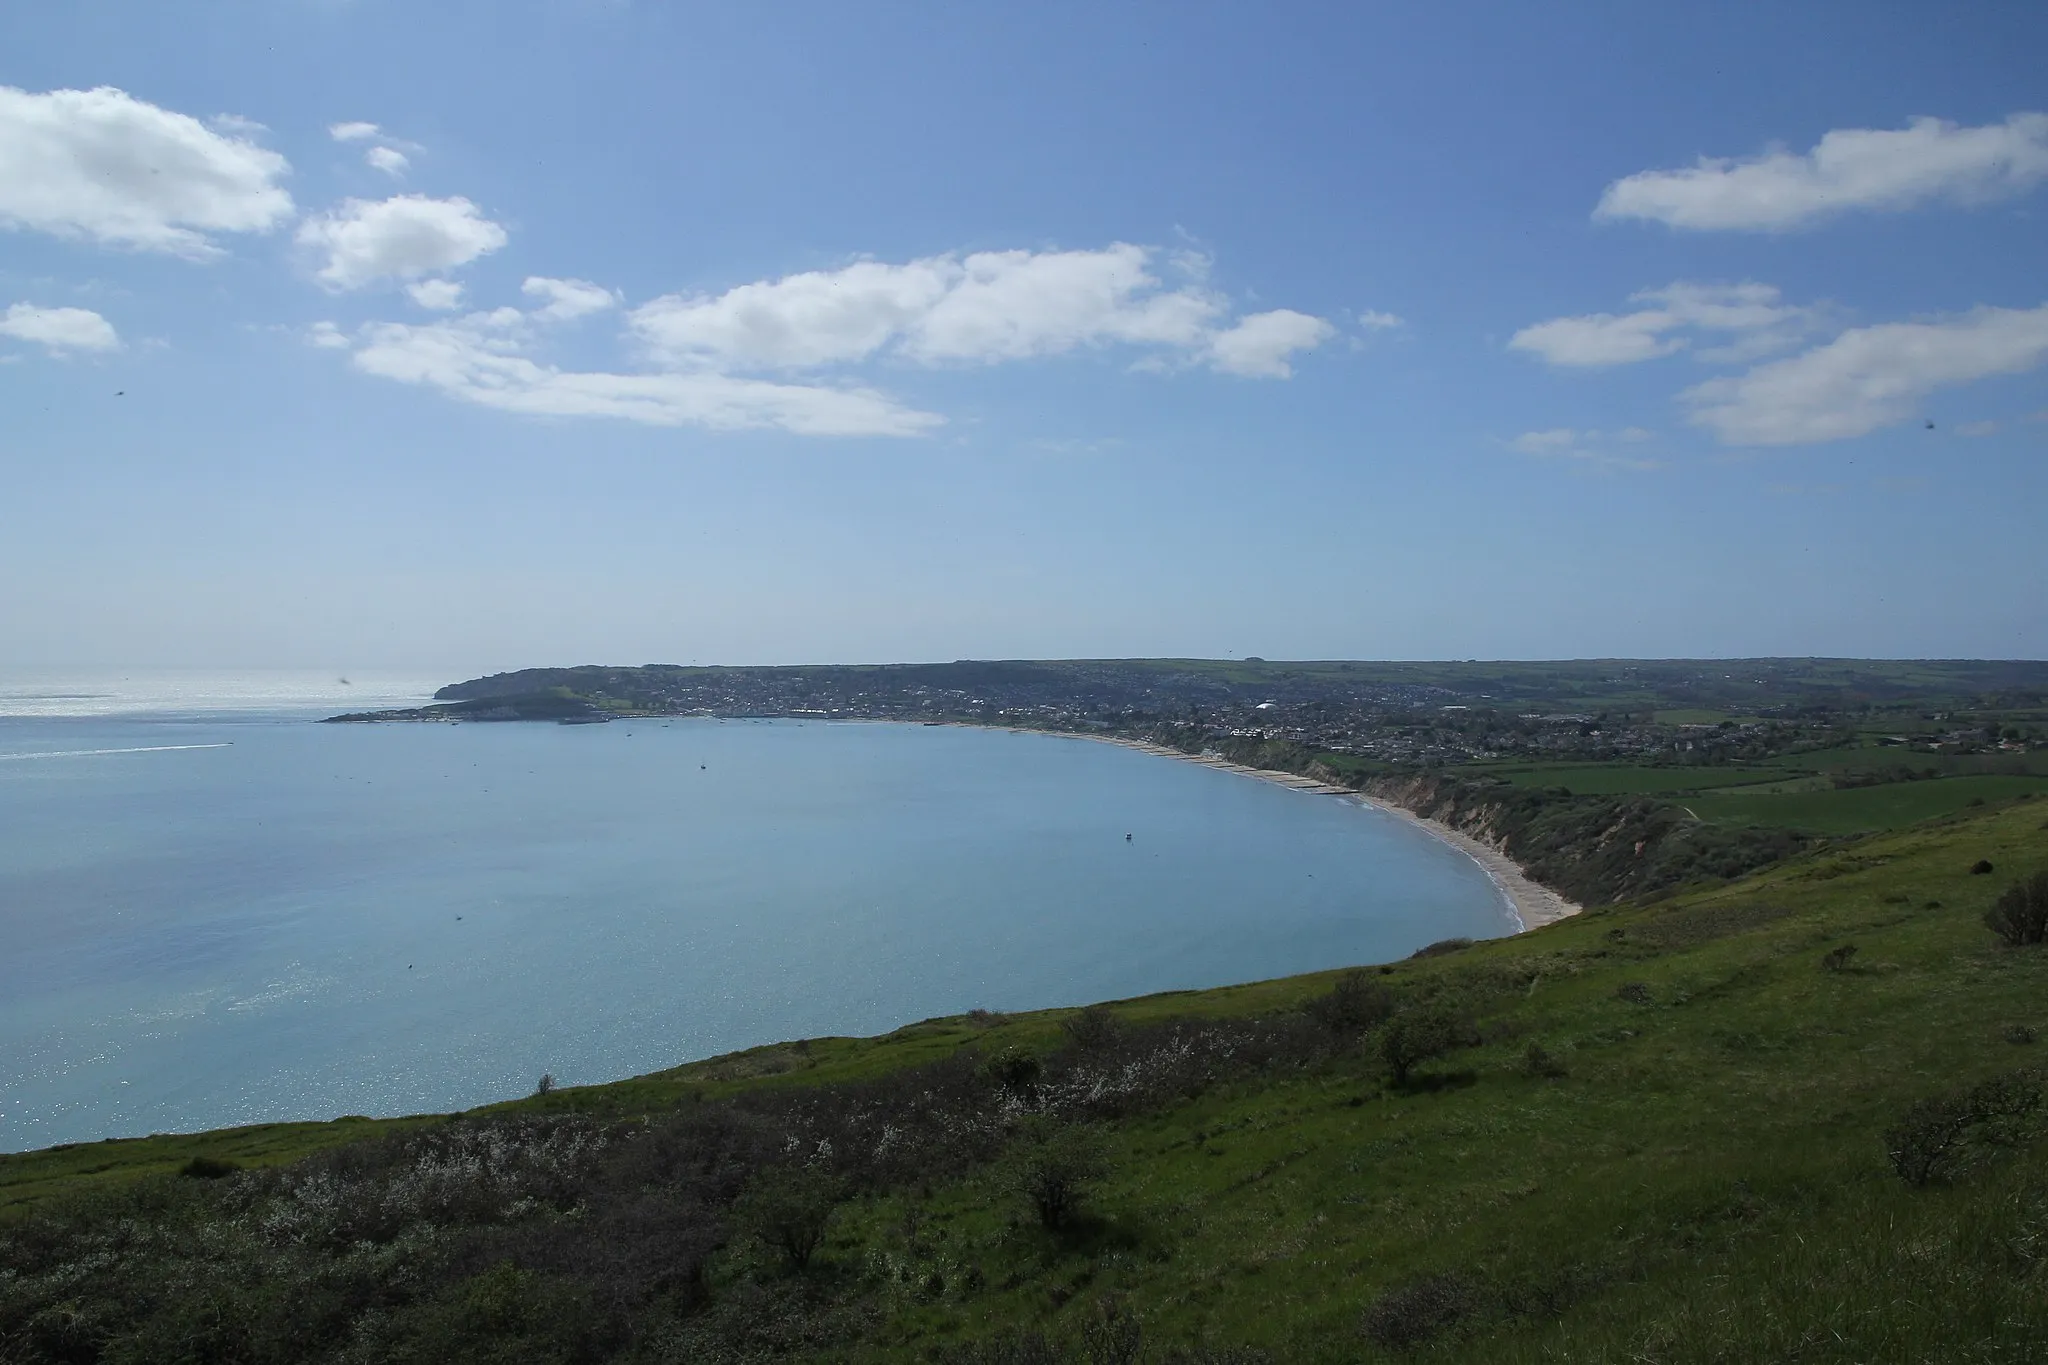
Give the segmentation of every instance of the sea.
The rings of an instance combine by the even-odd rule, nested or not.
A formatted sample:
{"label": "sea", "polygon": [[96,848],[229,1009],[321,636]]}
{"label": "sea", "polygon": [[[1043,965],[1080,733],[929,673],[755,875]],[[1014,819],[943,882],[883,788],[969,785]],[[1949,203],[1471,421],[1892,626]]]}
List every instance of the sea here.
{"label": "sea", "polygon": [[1517,926],[1500,892],[1472,860],[1416,828],[1355,802],[1084,739],[921,724],[673,718],[571,726],[542,723],[320,725],[336,711],[419,704],[436,682],[415,677],[190,673],[0,679],[0,1149],[286,1120],[451,1111],[529,1093],[544,1073],[561,1086],[608,1081],[776,1040],[876,1033],[935,1015],[1066,1005],[1396,959],[1438,939],[1506,934]]}

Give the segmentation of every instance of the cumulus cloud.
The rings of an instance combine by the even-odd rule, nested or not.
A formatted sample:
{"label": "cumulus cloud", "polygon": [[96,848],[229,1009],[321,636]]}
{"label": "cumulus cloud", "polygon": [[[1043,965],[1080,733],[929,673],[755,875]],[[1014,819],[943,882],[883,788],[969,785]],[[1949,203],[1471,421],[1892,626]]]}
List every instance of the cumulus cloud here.
{"label": "cumulus cloud", "polygon": [[418,306],[434,311],[451,311],[461,306],[464,289],[459,282],[442,279],[427,279],[406,286],[406,293]]}
{"label": "cumulus cloud", "polygon": [[705,372],[614,373],[565,371],[530,358],[525,315],[514,309],[501,309],[447,322],[416,326],[381,322],[362,329],[351,362],[365,373],[429,387],[464,401],[527,415],[618,418],[656,426],[692,425],[722,431],[769,428],[817,436],[916,436],[942,425],[940,416],[911,409],[880,393],[865,388],[783,383]]}
{"label": "cumulus cloud", "polygon": [[1640,172],[1609,184],[1594,212],[1596,219],[1643,219],[1690,229],[1784,230],[1852,210],[1899,210],[1936,199],[1970,205],[2016,195],[2048,179],[2048,113],[2016,113],[2001,123],[1969,128],[1931,117],[1915,118],[1903,130],[1841,129],[1828,132],[1805,154],[1774,148],[1747,159],[1701,157],[1691,168]]}
{"label": "cumulus cloud", "polygon": [[532,315],[545,321],[566,321],[611,308],[619,301],[612,291],[586,281],[571,279],[559,279],[535,276],[526,278],[521,290],[530,297],[545,301],[544,305]]}
{"label": "cumulus cloud", "polygon": [[[605,416],[655,425],[692,425],[715,430],[774,429],[806,435],[907,437],[928,434],[945,420],[852,379],[787,375],[884,359],[924,366],[993,363],[1116,343],[1146,346],[1186,364],[1257,377],[1287,377],[1292,356],[1324,343],[1336,330],[1325,320],[1283,308],[1231,320],[1224,300],[1190,283],[1170,288],[1148,269],[1149,249],[1119,245],[1099,252],[987,252],[893,264],[866,262],[745,285],[715,296],[663,297],[628,313],[624,324],[646,368],[635,372],[566,370],[548,362],[545,352],[559,324],[619,306],[617,293],[586,280],[533,276],[522,283],[527,309],[503,307],[423,324],[373,323],[350,335],[323,323],[310,337],[315,345],[346,347],[357,370],[502,410],[544,416]],[[323,278],[338,288],[401,274],[399,267],[354,243],[331,225],[366,220],[377,206],[351,202],[300,234],[332,254]],[[452,282],[429,278],[407,289],[422,307],[453,309],[462,293]]]}
{"label": "cumulus cloud", "polygon": [[[926,257],[898,265],[864,260],[834,271],[813,271],[740,286],[718,295],[665,296],[633,310],[629,323],[655,354],[674,364],[734,370],[795,370],[855,362],[883,355],[924,365],[997,363],[1111,344],[1150,346],[1192,355],[1210,354],[1229,310],[1223,298],[1196,283],[1168,289],[1151,268],[1153,249],[1121,243],[1096,251],[996,251]],[[1282,327],[1261,323],[1267,346]],[[1260,372],[1285,375],[1284,362]],[[1237,343],[1250,355],[1252,336]]]}
{"label": "cumulus cloud", "polygon": [[1405,320],[1397,315],[1387,312],[1372,310],[1364,310],[1357,314],[1358,325],[1369,330],[1384,330],[1398,328],[1405,325]]}
{"label": "cumulus cloud", "polygon": [[482,216],[475,205],[465,198],[436,199],[420,195],[403,195],[380,201],[348,200],[335,209],[303,222],[297,235],[299,243],[323,253],[326,260],[316,274],[323,283],[336,290],[353,290],[383,279],[408,279],[457,267],[504,246],[508,236],[500,225]]}
{"label": "cumulus cloud", "polygon": [[1291,378],[1290,356],[1299,351],[1314,349],[1335,334],[1336,329],[1324,319],[1284,309],[1250,315],[1211,339],[1208,358],[1213,367],[1223,372],[1248,377]]}
{"label": "cumulus cloud", "polygon": [[1510,449],[1525,455],[1571,462],[1586,468],[1645,471],[1661,468],[1662,462],[1631,452],[1630,448],[1652,439],[1653,433],[1639,427],[1629,427],[1611,432],[1593,429],[1554,428],[1524,432],[1507,443]]}
{"label": "cumulus cloud", "polygon": [[365,162],[372,168],[393,176],[401,175],[410,165],[409,159],[404,152],[388,146],[379,145],[371,148],[364,155]]}
{"label": "cumulus cloud", "polygon": [[1856,436],[1915,417],[1924,398],[1939,388],[2030,370],[2048,361],[2048,304],[2032,309],[1981,308],[1948,320],[1885,324],[1852,329],[1804,353],[1695,386],[1681,396],[1692,407],[1692,420],[1714,431],[1726,443],[1738,445],[1783,445],[1821,442]]}
{"label": "cumulus cloud", "polygon": [[1510,348],[1530,352],[1555,365],[1578,367],[1602,367],[1639,362],[1669,354],[1684,346],[1684,339],[1666,336],[1675,324],[1657,312],[1645,312],[1623,315],[1602,313],[1554,319],[1519,330],[1509,341]]}
{"label": "cumulus cloud", "polygon": [[242,135],[232,122],[213,129],[196,119],[138,100],[118,89],[60,90],[39,94],[0,85],[0,224],[91,240],[104,245],[202,258],[220,254],[209,232],[268,232],[295,212],[290,195],[277,182],[290,170],[285,158]]}
{"label": "cumulus cloud", "polygon": [[356,121],[347,121],[330,124],[328,130],[333,139],[340,142],[351,142],[365,140],[377,137],[380,132],[380,126],[372,122]]}
{"label": "cumulus cloud", "polygon": [[352,343],[348,336],[332,321],[323,320],[315,323],[306,331],[305,338],[308,344],[324,349],[349,349]]}
{"label": "cumulus cloud", "polygon": [[90,310],[68,307],[47,308],[24,302],[12,304],[0,318],[0,335],[40,345],[54,354],[66,354],[76,351],[107,351],[118,349],[121,344],[116,330],[103,316]]}
{"label": "cumulus cloud", "polygon": [[1764,284],[1707,285],[1679,282],[1662,288],[1638,292],[1630,300],[1648,306],[1626,314],[1601,313],[1552,319],[1520,330],[1509,341],[1510,348],[1531,353],[1554,365],[1587,368],[1629,364],[1665,356],[1692,346],[1696,333],[1718,334],[1730,340],[1719,347],[1698,352],[1701,358],[1721,362],[1743,361],[1794,345],[1820,323],[1819,310],[1783,304],[1779,290]]}
{"label": "cumulus cloud", "polygon": [[919,322],[943,296],[950,283],[949,263],[939,260],[897,266],[864,261],[833,272],[807,272],[738,287],[716,296],[663,296],[633,311],[630,325],[657,352],[674,360],[753,369],[794,369],[865,359],[898,339]]}
{"label": "cumulus cloud", "polygon": [[1117,243],[1100,251],[1032,252],[1022,250],[974,253],[963,259],[949,285],[905,337],[903,349],[907,357],[929,363],[985,363],[1055,354],[1085,346],[1117,342],[1188,348],[1200,346],[1209,324],[1225,310],[1221,300],[1196,286],[1163,292],[1147,267],[1148,249]]}

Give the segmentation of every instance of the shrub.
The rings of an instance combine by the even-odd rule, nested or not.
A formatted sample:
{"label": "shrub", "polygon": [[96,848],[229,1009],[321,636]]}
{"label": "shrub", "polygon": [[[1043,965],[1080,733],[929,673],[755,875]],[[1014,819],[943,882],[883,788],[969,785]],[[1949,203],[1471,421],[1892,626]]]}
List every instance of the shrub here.
{"label": "shrub", "polygon": [[1994,872],[1994,865],[1988,860],[1980,859],[1969,868],[1970,875],[1986,875]]}
{"label": "shrub", "polygon": [[555,1082],[551,1073],[545,1073],[540,1077],[534,1093],[536,1097],[543,1097],[551,1093],[555,1087]]}
{"label": "shrub", "polygon": [[1917,1102],[1885,1135],[1887,1154],[1895,1172],[1910,1185],[1919,1187],[1954,1177],[1984,1154],[1986,1148],[2011,1147],[2035,1135],[2043,1096],[2040,1075],[2032,1071],[2020,1071],[1990,1078],[1971,1087]]}
{"label": "shrub", "polygon": [[240,1169],[238,1163],[201,1155],[192,1158],[181,1167],[178,1173],[182,1176],[199,1179],[218,1179],[232,1174]]}
{"label": "shrub", "polygon": [[[371,1329],[368,1356],[391,1365],[426,1365],[458,1360],[491,1365],[568,1362],[591,1359],[600,1353],[602,1324],[583,1287],[552,1277],[521,1270],[505,1260],[440,1295],[414,1305]],[[251,1359],[255,1355],[218,1355],[194,1351],[188,1345],[182,1359]],[[376,1340],[388,1332],[391,1340]]]}
{"label": "shrub", "polygon": [[1477,1042],[1476,1031],[1468,1020],[1440,1009],[1418,1008],[1396,1014],[1381,1033],[1380,1052],[1395,1086],[1405,1086],[1410,1082],[1415,1068],[1422,1063]]}
{"label": "shrub", "polygon": [[1071,1046],[1082,1052],[1104,1051],[1114,1046],[1123,1035],[1122,1023],[1108,1007],[1099,1004],[1090,1006],[1062,1020],[1061,1027]]}
{"label": "shrub", "polygon": [[2002,1035],[2007,1042],[2016,1045],[2028,1045],[2037,1041],[2037,1031],[2029,1025],[2015,1023],[2007,1027]]}
{"label": "shrub", "polygon": [[1524,1051],[1523,1070],[1529,1076],[1547,1079],[1561,1078],[1569,1073],[1563,1061],[1547,1050],[1538,1042],[1532,1040]]}
{"label": "shrub", "polygon": [[1832,950],[1821,958],[1821,965],[1824,970],[1831,972],[1843,972],[1859,951],[1855,944],[1844,944]]}
{"label": "shrub", "polygon": [[1362,1033],[1385,1022],[1395,1011],[1395,999],[1390,989],[1362,970],[1354,970],[1339,978],[1327,994],[1311,1000],[1303,1008],[1308,1015],[1336,1035],[1347,1036]]}
{"label": "shrub", "polygon": [[1006,1095],[1027,1101],[1035,1095],[1043,1070],[1040,1060],[1034,1055],[1015,1048],[1009,1048],[991,1058],[984,1064],[983,1071],[990,1082]]}
{"label": "shrub", "polygon": [[1984,916],[1984,923],[2009,947],[2040,944],[2048,940],[2048,872],[2044,870],[2006,889]]}
{"label": "shrub", "polygon": [[1917,1102],[1885,1135],[1887,1155],[1897,1176],[1918,1188],[1952,1173],[1956,1151],[1968,1126],[1967,1110],[1958,1096],[1944,1096]]}
{"label": "shrub", "polygon": [[793,1269],[805,1269],[823,1240],[840,1196],[839,1182],[822,1168],[807,1165],[774,1167],[761,1171],[750,1181],[734,1211],[739,1227],[779,1252]]}
{"label": "shrub", "polygon": [[1627,982],[1618,987],[1616,991],[1617,998],[1632,1004],[1648,1005],[1654,1002],[1649,986],[1641,982]]}
{"label": "shrub", "polygon": [[1411,959],[1424,959],[1457,952],[1472,946],[1473,940],[1468,937],[1454,937],[1430,943],[1411,954]]}
{"label": "shrub", "polygon": [[1105,1145],[1099,1133],[1091,1127],[1039,1118],[1027,1123],[1008,1157],[1004,1172],[1007,1184],[1026,1199],[1044,1229],[1056,1230],[1066,1225],[1081,1207],[1090,1188],[1108,1171]]}
{"label": "shrub", "polygon": [[1384,1293],[1366,1308],[1360,1324],[1364,1337],[1381,1347],[1403,1350],[1418,1346],[1445,1333],[1473,1312],[1479,1299],[1475,1286],[1464,1276],[1452,1272],[1426,1276]]}

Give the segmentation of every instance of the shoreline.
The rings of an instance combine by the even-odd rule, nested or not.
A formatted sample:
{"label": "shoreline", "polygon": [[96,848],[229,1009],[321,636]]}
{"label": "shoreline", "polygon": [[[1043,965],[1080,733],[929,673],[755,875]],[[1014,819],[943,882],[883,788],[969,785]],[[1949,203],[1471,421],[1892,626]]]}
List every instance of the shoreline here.
{"label": "shoreline", "polygon": [[1581,913],[1582,907],[1530,879],[1518,864],[1495,848],[1440,821],[1425,817],[1394,803],[1357,790],[1282,771],[1258,769],[1213,756],[1192,754],[1153,743],[1116,736],[1056,731],[1017,730],[1021,733],[1056,735],[1117,745],[1153,755],[1187,761],[1305,792],[1349,798],[1367,809],[1397,818],[1468,856],[1493,884],[1523,934]]}
{"label": "shoreline", "polygon": [[[942,725],[1057,737],[1112,744],[1156,756],[1194,763],[1307,793],[1347,798],[1370,810],[1397,818],[1472,859],[1493,885],[1521,934],[1579,914],[1583,907],[1530,879],[1518,863],[1488,844],[1442,822],[1418,814],[1395,803],[1355,789],[1280,770],[1257,769],[1208,754],[1192,754],[1155,743],[1113,735],[986,724],[960,720],[914,721],[900,719],[833,716],[730,717],[702,716],[722,722],[732,719],[816,720],[825,723]],[[388,719],[408,721],[441,721],[455,718],[424,715],[417,707],[411,713],[390,715]],[[678,718],[664,713],[648,712],[607,716],[613,721]],[[375,720],[381,717],[369,713],[326,718],[330,720]]]}

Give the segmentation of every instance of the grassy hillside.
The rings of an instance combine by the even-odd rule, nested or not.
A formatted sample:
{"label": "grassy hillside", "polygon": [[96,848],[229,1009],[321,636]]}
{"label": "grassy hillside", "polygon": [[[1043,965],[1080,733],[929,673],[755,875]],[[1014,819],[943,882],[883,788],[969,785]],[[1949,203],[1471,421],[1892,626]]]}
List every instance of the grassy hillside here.
{"label": "grassy hillside", "polygon": [[[1107,1011],[936,1019],[882,1038],[789,1044],[357,1138],[365,1124],[300,1125],[0,1158],[0,1360],[955,1360],[1596,1361],[2022,1361],[2048,1357],[2048,1162],[2036,1030],[2048,1031],[2048,947],[2003,948],[1981,921],[1992,901],[2048,862],[2048,802],[2028,800],[1921,824],[1650,906],[1603,907],[1551,929],[1373,968],[1333,995],[1339,973],[1119,1003]],[[1959,1134],[1931,1181],[1910,1185],[1886,1154],[1913,1105],[2002,1075],[2014,1080],[1958,1109],[1920,1114],[1919,1137]],[[1065,1172],[1078,1201],[1051,1227],[1025,1191]],[[1393,1082],[1390,1042],[1446,1047]],[[197,1154],[223,1163],[167,1174]]]}

